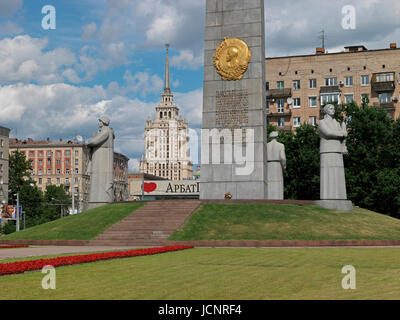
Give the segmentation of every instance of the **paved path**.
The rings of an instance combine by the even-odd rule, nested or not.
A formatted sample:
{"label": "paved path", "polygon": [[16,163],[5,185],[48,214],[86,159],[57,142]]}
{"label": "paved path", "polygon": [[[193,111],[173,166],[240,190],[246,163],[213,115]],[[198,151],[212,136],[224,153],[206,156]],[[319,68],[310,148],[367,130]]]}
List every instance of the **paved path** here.
{"label": "paved path", "polygon": [[135,248],[123,246],[114,247],[96,246],[63,247],[61,246],[52,246],[50,247],[32,247],[26,248],[4,249],[0,249],[0,260],[15,258],[42,256],[53,255],[69,254],[80,253],[86,253],[108,251],[114,251],[134,249]]}

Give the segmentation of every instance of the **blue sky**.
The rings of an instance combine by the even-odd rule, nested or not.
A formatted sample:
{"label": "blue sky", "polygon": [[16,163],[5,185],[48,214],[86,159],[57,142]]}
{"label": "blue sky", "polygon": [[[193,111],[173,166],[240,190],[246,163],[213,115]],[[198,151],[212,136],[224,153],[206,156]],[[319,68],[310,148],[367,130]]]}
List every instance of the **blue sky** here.
{"label": "blue sky", "polygon": [[[12,128],[12,137],[42,139],[67,139],[79,134],[88,139],[97,129],[97,117],[107,114],[116,133],[116,149],[131,158],[130,169],[135,170],[144,149],[144,127],[146,118],[153,117],[163,86],[165,55],[165,43],[170,43],[171,71],[175,99],[183,116],[188,119],[191,128],[197,129],[201,127],[205,0],[0,0],[0,124]],[[279,56],[301,54],[312,54],[319,45],[318,34],[323,28],[327,34],[326,43],[329,52],[342,50],[345,45],[363,44],[370,49],[387,48],[390,42],[400,42],[400,3],[395,0],[340,0],[336,1],[306,0],[299,1],[285,0],[265,0],[267,56]],[[341,27],[342,7],[351,3],[357,11],[357,29],[345,30]],[[41,11],[44,5],[53,5],[56,9],[56,30],[44,30],[41,24],[44,16]]]}

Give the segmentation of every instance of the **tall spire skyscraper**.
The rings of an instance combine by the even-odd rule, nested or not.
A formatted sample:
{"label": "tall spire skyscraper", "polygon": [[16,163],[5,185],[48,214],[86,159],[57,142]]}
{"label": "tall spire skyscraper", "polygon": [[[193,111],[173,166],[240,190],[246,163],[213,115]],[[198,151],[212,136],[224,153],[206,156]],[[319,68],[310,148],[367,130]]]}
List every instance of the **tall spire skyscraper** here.
{"label": "tall spire skyscraper", "polygon": [[174,96],[171,90],[170,83],[169,44],[166,44],[166,51],[165,75],[164,84],[164,89],[161,95],[162,99],[156,108],[156,120],[147,119],[145,131],[145,154],[140,163],[140,172],[150,174],[172,180],[185,180],[193,178],[193,165],[190,160],[189,145],[189,135],[188,122],[179,115],[179,108],[174,102]]}

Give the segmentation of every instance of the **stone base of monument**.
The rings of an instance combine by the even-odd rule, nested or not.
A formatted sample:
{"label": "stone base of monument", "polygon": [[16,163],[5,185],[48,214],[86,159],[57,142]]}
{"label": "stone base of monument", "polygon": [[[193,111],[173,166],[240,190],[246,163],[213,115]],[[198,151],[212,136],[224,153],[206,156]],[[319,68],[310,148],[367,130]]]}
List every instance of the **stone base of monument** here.
{"label": "stone base of monument", "polygon": [[87,208],[87,210],[98,208],[104,206],[111,204],[109,203],[102,203],[98,202],[94,202],[92,203],[88,203]]}
{"label": "stone base of monument", "polygon": [[324,208],[333,210],[342,211],[353,211],[353,204],[351,201],[347,200],[318,200],[320,201],[315,201],[314,204]]}

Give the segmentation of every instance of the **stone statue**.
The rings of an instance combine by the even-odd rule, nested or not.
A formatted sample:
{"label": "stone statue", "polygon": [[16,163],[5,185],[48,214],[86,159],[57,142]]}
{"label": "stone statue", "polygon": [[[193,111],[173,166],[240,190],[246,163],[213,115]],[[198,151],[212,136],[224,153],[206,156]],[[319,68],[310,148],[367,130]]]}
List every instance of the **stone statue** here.
{"label": "stone statue", "polygon": [[270,134],[271,142],[267,144],[267,152],[268,166],[267,170],[268,200],[284,200],[284,183],[283,172],[286,168],[286,161],[285,146],[281,143],[277,142],[278,132],[275,131]]}
{"label": "stone statue", "polygon": [[90,149],[90,182],[89,205],[89,209],[101,206],[110,203],[114,201],[113,183],[114,179],[113,175],[114,149],[114,142],[115,136],[113,130],[109,127],[110,119],[104,116],[99,119],[99,130],[95,136],[88,142],[88,146]]}
{"label": "stone statue", "polygon": [[335,114],[335,107],[332,105],[328,105],[323,110],[325,115],[324,119],[320,121],[319,127],[320,141],[320,158],[321,162],[320,193],[321,200],[317,204],[330,209],[349,211],[353,209],[352,203],[347,200],[347,194],[344,168],[343,155],[347,153],[346,140],[348,134],[345,122],[341,124],[333,118]]}

